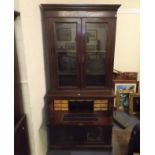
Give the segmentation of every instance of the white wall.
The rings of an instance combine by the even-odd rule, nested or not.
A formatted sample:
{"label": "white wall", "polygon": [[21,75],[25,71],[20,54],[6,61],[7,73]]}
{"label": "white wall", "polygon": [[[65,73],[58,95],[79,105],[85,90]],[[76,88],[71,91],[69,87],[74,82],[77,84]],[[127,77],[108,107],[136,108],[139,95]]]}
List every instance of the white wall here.
{"label": "white wall", "polygon": [[[20,61],[21,79],[21,84],[23,89],[25,110],[27,114],[28,118],[28,122],[30,137],[32,155],[45,155],[47,146],[46,139],[46,133],[44,129],[44,125],[42,123],[42,111],[44,106],[45,84],[44,62],[43,57],[43,51],[42,32],[40,10],[39,5],[42,3],[59,3],[63,4],[67,3],[69,4],[76,3],[83,4],[83,0],[67,0],[69,1],[61,0],[15,0],[15,9],[19,10],[21,14],[19,20],[17,20],[17,30],[19,34],[17,40],[19,56]],[[116,41],[115,56],[114,68],[123,71],[136,71],[139,73],[139,25],[139,0],[97,0],[93,3],[100,4],[122,4],[121,8],[120,8],[118,13]],[[85,0],[85,4],[93,4],[91,0]]]}
{"label": "white wall", "polygon": [[[30,99],[29,88],[27,77],[27,66],[25,62],[25,51],[23,41],[23,35],[21,23],[21,19],[20,16],[18,16],[15,21],[15,34],[16,46],[18,58],[20,74],[20,79],[19,83],[22,90],[23,98],[24,111],[27,117],[28,127],[30,143],[31,146],[34,146],[33,129],[32,115]],[[31,147],[32,151],[33,153],[34,151],[34,147]],[[16,10],[20,11],[16,8],[15,10]]]}
{"label": "white wall", "polygon": [[19,11],[19,0],[14,0],[14,10]]}
{"label": "white wall", "polygon": [[[140,55],[140,42],[139,15],[136,10],[126,10],[130,12],[128,13],[120,10],[118,14],[117,27],[116,36],[116,40],[115,55],[114,68],[115,68],[121,71],[136,71],[139,73],[140,70],[140,59],[139,61]],[[138,73],[138,77],[139,75]]]}

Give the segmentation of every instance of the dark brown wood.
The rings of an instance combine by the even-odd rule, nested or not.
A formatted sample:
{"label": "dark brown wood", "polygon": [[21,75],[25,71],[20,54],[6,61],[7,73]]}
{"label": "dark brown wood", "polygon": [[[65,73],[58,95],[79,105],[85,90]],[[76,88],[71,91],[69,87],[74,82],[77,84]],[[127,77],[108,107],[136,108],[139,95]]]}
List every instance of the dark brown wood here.
{"label": "dark brown wood", "polygon": [[84,10],[91,11],[89,10],[94,11],[117,11],[118,9],[121,5],[117,4],[119,5],[113,5],[105,4],[107,5],[103,4],[105,5],[99,4],[100,5],[96,4],[97,5],[93,4],[81,4],[83,5],[79,4],[81,5],[75,4],[76,5],[72,4],[68,4],[70,5],[64,4],[41,4],[40,7],[42,10],[57,11],[55,10],[60,11],[68,10],[70,11],[75,10],[77,11],[82,10],[80,11]]}
{"label": "dark brown wood", "polygon": [[[48,148],[51,149],[104,149],[111,148],[112,122],[112,117],[114,96],[112,88],[112,77],[114,57],[115,40],[116,22],[116,16],[117,10],[121,5],[73,5],[43,4],[40,5],[42,16],[43,33],[44,41],[44,46],[46,81],[46,92],[45,99],[46,103],[47,111],[48,141]],[[105,66],[104,85],[100,85],[94,86],[88,85],[86,79],[86,42],[87,32],[86,27],[87,23],[104,23],[107,27],[106,31],[107,35],[106,50]],[[62,86],[59,82],[60,80],[58,74],[58,57],[56,37],[56,23],[63,23],[67,24],[74,23],[76,24],[76,51],[77,71],[76,84],[72,85],[68,85]],[[62,111],[55,111],[53,107],[55,99],[66,100],[88,100],[86,99],[97,100],[104,99],[108,100],[108,106],[107,111],[102,111],[98,117],[98,121],[95,122],[91,121],[76,121],[72,122],[63,120],[65,114],[70,112]],[[99,140],[99,135],[90,142],[87,136],[90,134],[96,134],[100,130],[103,137]],[[93,131],[89,131],[92,126]],[[97,112],[89,112],[94,114]]]}
{"label": "dark brown wood", "polygon": [[[74,149],[72,148],[79,150],[79,149],[84,150],[102,150],[104,145],[104,149],[111,149],[111,138],[108,137],[108,135],[111,136],[112,126],[96,126],[86,125],[82,126],[72,125],[64,125],[62,126],[54,126],[48,127],[56,134],[50,134],[49,136],[50,140],[49,138],[50,146],[49,144],[50,149]],[[70,138],[70,141],[68,141],[68,138]],[[65,134],[63,133],[65,130]],[[97,130],[97,132],[94,131]]]}
{"label": "dark brown wood", "polygon": [[112,91],[109,90],[108,92],[108,90],[106,91],[90,90],[82,90],[84,91],[80,90],[82,91],[76,90],[78,91],[73,90],[75,91],[71,90],[73,91],[65,90],[67,91],[61,90],[59,91],[53,91],[50,93],[46,94],[48,98],[49,97],[56,97],[65,98],[63,97],[72,98],[94,98],[92,99],[99,98],[101,99],[104,98],[102,99],[107,98],[113,98],[115,96],[112,92]]}
{"label": "dark brown wood", "polygon": [[[95,115],[96,113],[97,117],[97,121],[87,121],[89,120],[83,121],[65,121],[63,120],[64,116],[65,113],[66,115],[66,112],[60,111],[56,111],[51,113],[50,112],[49,120],[48,124],[51,125],[68,125],[83,126],[87,125],[98,126],[108,126],[112,124],[112,118],[108,116],[108,113],[94,112]],[[78,112],[80,113],[78,114],[84,114],[82,113]],[[87,113],[85,114],[89,114],[91,113]]]}

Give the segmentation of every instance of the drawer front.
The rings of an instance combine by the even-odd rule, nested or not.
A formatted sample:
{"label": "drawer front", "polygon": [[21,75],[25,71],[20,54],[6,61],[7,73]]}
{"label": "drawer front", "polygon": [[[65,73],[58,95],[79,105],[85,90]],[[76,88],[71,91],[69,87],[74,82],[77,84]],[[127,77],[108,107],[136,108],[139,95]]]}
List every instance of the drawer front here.
{"label": "drawer front", "polygon": [[[93,109],[93,111],[107,111],[109,106],[109,100],[107,99],[103,99],[97,100],[99,99],[93,100],[81,100],[83,99],[77,100],[69,100],[61,99],[63,100],[54,99],[54,100],[50,105],[51,112],[52,110],[57,111],[69,111],[71,110],[70,107],[74,107],[70,105],[74,103],[74,101],[79,104],[76,105],[77,106],[73,106],[81,110],[83,110],[84,107],[86,109],[88,106],[88,112],[89,110],[89,109]],[[93,103],[93,107],[91,107],[92,105]],[[78,106],[79,105],[79,108]]]}

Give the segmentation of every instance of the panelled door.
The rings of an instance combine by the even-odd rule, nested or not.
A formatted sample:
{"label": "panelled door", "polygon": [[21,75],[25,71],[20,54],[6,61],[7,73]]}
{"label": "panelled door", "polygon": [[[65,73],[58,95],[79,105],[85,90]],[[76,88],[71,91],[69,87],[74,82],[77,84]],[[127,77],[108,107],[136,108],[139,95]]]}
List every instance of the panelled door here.
{"label": "panelled door", "polygon": [[52,76],[56,82],[56,88],[69,88],[73,89],[73,88],[77,89],[88,88],[100,88],[107,87],[111,84],[109,80],[112,75],[112,71],[111,69],[113,64],[111,56],[113,51],[112,46],[115,40],[109,39],[114,37],[112,35],[114,30],[112,26],[113,24],[113,20],[104,18],[51,18],[49,26],[49,44],[51,44],[50,52],[52,69],[51,74],[53,74]]}
{"label": "panelled door", "polygon": [[80,78],[80,52],[81,30],[81,20],[78,18],[51,18],[50,21],[51,35],[49,36],[54,36],[54,38],[50,38],[52,46],[51,47],[51,55],[53,68],[54,72],[53,72],[56,83],[56,87],[59,88],[79,88],[81,79]]}
{"label": "panelled door", "polygon": [[113,63],[111,58],[113,50],[112,47],[113,42],[114,44],[114,40],[110,39],[113,37],[111,35],[114,33],[113,24],[114,21],[112,19],[102,18],[83,18],[82,21],[82,30],[84,46],[83,47],[83,55],[84,59],[83,64],[84,67],[83,72],[83,83],[84,87],[92,88],[95,87],[99,88],[108,87],[111,83],[112,82],[108,79],[112,79],[108,77],[112,76],[112,70],[111,70]]}

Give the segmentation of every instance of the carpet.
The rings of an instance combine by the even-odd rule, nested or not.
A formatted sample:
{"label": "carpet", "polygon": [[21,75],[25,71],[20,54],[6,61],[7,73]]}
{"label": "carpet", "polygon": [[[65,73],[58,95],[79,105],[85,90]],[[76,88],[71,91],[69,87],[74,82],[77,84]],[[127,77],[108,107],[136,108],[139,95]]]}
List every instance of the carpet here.
{"label": "carpet", "polygon": [[115,150],[114,153],[115,151],[115,155],[126,155],[128,151],[128,145],[131,133],[131,130],[115,129],[113,131],[113,140],[114,140],[113,142],[113,146]]}
{"label": "carpet", "polygon": [[121,128],[127,129],[127,128],[131,130],[132,130],[135,125],[141,121],[136,117],[128,114],[124,112],[119,111],[115,111],[113,115],[114,124],[115,123],[116,123],[120,125],[121,126],[123,127]]}

